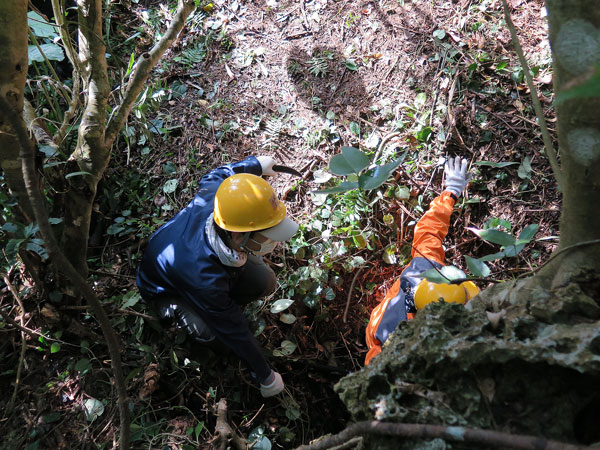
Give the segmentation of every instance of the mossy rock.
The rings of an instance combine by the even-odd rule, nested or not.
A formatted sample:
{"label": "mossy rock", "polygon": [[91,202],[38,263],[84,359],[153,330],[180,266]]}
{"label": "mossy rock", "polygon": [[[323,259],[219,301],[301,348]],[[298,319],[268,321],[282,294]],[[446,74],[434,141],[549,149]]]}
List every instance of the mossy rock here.
{"label": "mossy rock", "polygon": [[[533,435],[568,442],[589,444],[600,441],[600,327],[600,299],[587,296],[577,285],[570,285],[550,293],[527,282],[495,286],[470,302],[467,308],[457,304],[434,303],[418,313],[415,319],[401,324],[386,343],[381,354],[374,358],[369,366],[340,380],[335,388],[355,421],[378,419],[387,422],[422,423],[475,427],[507,432]],[[420,446],[439,445],[439,440],[419,443],[403,439],[371,436],[367,440],[368,448],[412,449]],[[446,443],[446,448],[470,448],[454,443]]]}

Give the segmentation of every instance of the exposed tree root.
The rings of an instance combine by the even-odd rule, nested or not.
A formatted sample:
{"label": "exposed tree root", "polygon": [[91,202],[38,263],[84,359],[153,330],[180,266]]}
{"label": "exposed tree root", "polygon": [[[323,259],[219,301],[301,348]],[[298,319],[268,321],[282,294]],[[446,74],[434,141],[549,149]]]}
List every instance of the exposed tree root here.
{"label": "exposed tree root", "polygon": [[441,438],[445,440],[483,445],[490,447],[500,447],[523,450],[592,450],[592,447],[574,445],[526,435],[519,435],[479,429],[451,426],[447,427],[438,425],[416,424],[399,424],[374,421],[366,421],[353,424],[340,433],[323,439],[313,444],[300,447],[296,450],[323,450],[332,448],[346,443],[358,436],[369,434],[375,434],[413,438],[430,439]]}
{"label": "exposed tree root", "polygon": [[217,422],[215,428],[215,436],[213,442],[213,447],[217,450],[225,450],[229,448],[232,448],[236,450],[249,450],[249,443],[230,426],[227,419],[227,402],[225,398],[222,398],[217,405]]}

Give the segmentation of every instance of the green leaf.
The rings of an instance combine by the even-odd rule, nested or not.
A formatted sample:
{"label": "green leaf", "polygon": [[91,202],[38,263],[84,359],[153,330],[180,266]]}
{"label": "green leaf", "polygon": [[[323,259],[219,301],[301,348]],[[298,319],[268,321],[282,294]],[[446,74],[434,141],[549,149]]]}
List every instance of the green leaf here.
{"label": "green leaf", "polygon": [[53,423],[59,421],[62,415],[58,412],[52,412],[42,416],[42,421],[45,423]]}
{"label": "green leaf", "polygon": [[529,156],[525,156],[525,157],[518,169],[518,176],[522,179],[526,179],[530,178],[532,169],[531,164],[531,159]]}
{"label": "green leaf", "polygon": [[113,224],[108,227],[107,232],[108,235],[115,235],[119,233],[125,229],[126,228],[121,225],[117,224]]}
{"label": "green leaf", "polygon": [[[282,341],[281,344],[281,350],[280,348],[281,355],[276,355],[277,356],[287,356],[292,354],[296,349],[297,345],[294,342],[286,340]],[[275,355],[275,351],[273,354]]]}
{"label": "green leaf", "polygon": [[427,96],[425,92],[421,92],[417,94],[415,98],[414,104],[417,109],[419,109],[424,106],[426,102]]}
{"label": "green leaf", "polygon": [[484,277],[484,278],[489,276],[491,272],[489,268],[485,263],[478,259],[473,258],[469,256],[465,255],[465,259],[470,273],[477,277]]}
{"label": "green leaf", "polygon": [[393,265],[397,263],[397,259],[396,254],[397,248],[395,244],[389,244],[389,245],[385,247],[382,258],[383,260],[386,264]]}
{"label": "green leaf", "polygon": [[454,266],[448,265],[450,266],[445,266],[438,270],[434,268],[424,271],[421,276],[431,282],[436,283],[445,283],[447,284],[451,281],[457,279],[462,279],[466,278],[466,274],[461,270]]}
{"label": "green leaf", "polygon": [[355,134],[355,135],[360,136],[361,132],[361,129],[359,124],[355,122],[350,122],[349,125],[350,131]]}
{"label": "green leaf", "polygon": [[201,433],[204,428],[204,423],[205,422],[201,421],[195,426],[194,430],[194,434],[196,439],[196,442],[199,438],[200,433]]}
{"label": "green leaf", "polygon": [[406,186],[400,186],[395,190],[394,195],[394,197],[398,200],[408,201],[410,198],[410,189]]}
{"label": "green leaf", "polygon": [[125,77],[129,76],[130,72],[131,73],[135,60],[135,52],[132,52],[130,56],[130,58],[126,74],[125,73]]}
{"label": "green leaf", "polygon": [[353,59],[347,59],[345,62],[345,66],[348,70],[353,71],[357,71],[358,69],[358,67],[356,63]]}
{"label": "green leaf", "polygon": [[272,305],[270,309],[271,313],[276,314],[285,310],[294,303],[294,300],[290,299],[282,299],[275,301]]}
{"label": "green leaf", "polygon": [[462,279],[466,278],[466,274],[461,270],[456,267],[451,265],[446,265],[448,266],[443,266],[440,270],[445,277],[450,280],[461,279]]}
{"label": "green leaf", "polygon": [[472,227],[468,227],[467,229],[473,232],[482,239],[492,243],[497,244],[504,246],[509,246],[515,244],[515,238],[509,234],[498,230],[489,229],[487,230],[482,230]]}
{"label": "green leaf", "polygon": [[517,165],[520,163],[516,162],[499,162],[483,161],[479,161],[474,163],[474,164],[484,166],[489,166],[495,168],[503,168],[512,165]]}
{"label": "green leaf", "polygon": [[75,370],[79,372],[85,372],[91,369],[91,367],[90,360],[86,358],[81,358],[83,359],[78,360],[74,367]]}
{"label": "green leaf", "polygon": [[139,302],[140,299],[141,301],[141,296],[138,291],[134,290],[128,292],[123,296],[123,300],[124,302],[121,307],[123,309],[133,306]]}
{"label": "green leaf", "polygon": [[433,283],[449,283],[450,280],[449,280],[441,274],[438,270],[434,269],[428,269],[421,274],[422,277]]}
{"label": "green leaf", "polygon": [[342,182],[336,186],[336,187],[314,191],[312,192],[319,194],[335,194],[344,192],[355,189],[359,187],[359,182]]}
{"label": "green leaf", "polygon": [[285,313],[280,316],[280,319],[283,323],[290,324],[294,323],[297,319],[295,315],[291,314],[285,314]]}
{"label": "green leaf", "polygon": [[[347,146],[343,146],[341,150],[342,150],[342,154],[347,163],[348,166],[352,168],[352,173],[359,173],[369,165],[370,161],[369,157],[365,153],[361,151],[356,148]],[[335,173],[338,175],[348,175],[346,174],[339,174]]]}
{"label": "green leaf", "polygon": [[34,45],[28,45],[28,55],[29,63],[34,62],[44,62],[45,60],[43,55],[45,55],[48,60],[53,61],[63,61],[65,57],[64,53],[62,49],[59,45],[51,43],[43,43],[45,44],[40,44],[39,48]]}
{"label": "green leaf", "polygon": [[434,130],[430,127],[423,127],[417,132],[416,137],[419,141],[424,142],[428,140]]}
{"label": "green leaf", "polygon": [[39,14],[33,11],[29,11],[27,15],[28,19],[28,24],[31,29],[33,33],[36,37],[49,38],[53,38],[58,36],[58,31],[57,27],[49,22],[43,17]]}
{"label": "green leaf", "polygon": [[50,351],[52,354],[55,353],[59,352],[61,348],[61,345],[57,342],[53,342],[51,345]]}
{"label": "green leaf", "polygon": [[505,247],[503,250],[504,255],[508,257],[514,257],[516,256],[522,251],[526,244],[521,244],[513,245]]}
{"label": "green leaf", "polygon": [[406,154],[406,151],[402,157],[381,166],[376,167],[359,176],[359,187],[365,190],[370,190],[375,189],[383,184],[389,178],[391,174],[402,162]]}
{"label": "green leaf", "polygon": [[178,179],[171,179],[166,182],[163,186],[163,191],[167,194],[175,192],[177,188],[178,183]]}
{"label": "green leaf", "polygon": [[437,29],[437,30],[433,32],[433,36],[438,39],[441,40],[445,39],[446,33],[443,29]]}
{"label": "green leaf", "polygon": [[585,82],[565,91],[559,92],[556,95],[556,105],[559,105],[565,101],[575,99],[587,98],[600,97],[600,67],[596,67],[595,71],[592,76],[585,81]]}
{"label": "green leaf", "polygon": [[484,256],[478,259],[483,262],[492,261],[503,258],[506,256],[504,252],[505,251],[501,251],[496,253]]}
{"label": "green leaf", "polygon": [[8,222],[4,224],[0,229],[1,230],[6,232],[15,234],[16,233],[19,231],[19,226],[16,224],[9,222]]}
{"label": "green leaf", "polygon": [[89,398],[84,401],[83,406],[84,412],[88,421],[92,422],[98,417],[102,415],[104,411],[104,406],[102,402],[98,400],[93,398]]}
{"label": "green leaf", "polygon": [[316,170],[313,174],[313,181],[318,184],[322,184],[327,182],[328,181],[332,178],[332,174],[324,170],[318,169],[320,170]]}
{"label": "green leaf", "polygon": [[324,295],[326,300],[331,300],[335,299],[335,293],[332,288],[329,288],[329,287],[324,290]]}
{"label": "green leaf", "polygon": [[538,231],[539,225],[537,224],[531,224],[524,228],[522,232],[520,234],[516,243],[519,244],[525,244],[530,242]]}

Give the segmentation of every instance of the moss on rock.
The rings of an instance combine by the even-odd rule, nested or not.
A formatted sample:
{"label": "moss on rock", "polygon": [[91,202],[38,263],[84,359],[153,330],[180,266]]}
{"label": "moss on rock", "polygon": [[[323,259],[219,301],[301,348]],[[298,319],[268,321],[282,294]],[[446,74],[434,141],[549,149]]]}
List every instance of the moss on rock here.
{"label": "moss on rock", "polygon": [[[341,379],[335,389],[356,421],[374,419],[393,422],[459,425],[542,436],[552,439],[590,444],[600,439],[596,424],[600,422],[600,299],[588,297],[575,283],[550,293],[530,281],[500,285],[488,290],[465,307],[457,304],[434,303],[418,313],[414,320],[401,324],[386,343],[382,352],[365,369]],[[416,442],[372,436],[368,440],[370,448],[415,448]],[[448,444],[448,448],[461,448],[456,444]]]}

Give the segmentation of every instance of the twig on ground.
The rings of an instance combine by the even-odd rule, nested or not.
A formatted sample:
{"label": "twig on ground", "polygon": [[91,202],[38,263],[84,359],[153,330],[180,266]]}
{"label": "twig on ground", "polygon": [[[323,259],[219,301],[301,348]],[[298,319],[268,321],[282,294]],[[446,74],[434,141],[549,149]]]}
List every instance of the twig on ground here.
{"label": "twig on ground", "polygon": [[347,316],[351,299],[352,297],[353,289],[358,276],[364,267],[365,266],[360,266],[357,270],[352,280],[347,297],[347,299],[343,315],[343,322],[347,324]]}
{"label": "twig on ground", "polygon": [[402,134],[399,132],[392,132],[390,133],[389,133],[383,137],[381,142],[378,147],[373,159],[373,162],[376,163],[378,159],[379,159],[385,148],[385,147],[389,141],[395,137],[399,136]]}
{"label": "twig on ground", "polygon": [[549,440],[535,436],[512,434],[488,430],[462,427],[418,424],[389,423],[374,421],[365,421],[352,424],[339,434],[327,437],[313,444],[300,446],[297,450],[326,450],[344,444],[355,437],[368,434],[395,436],[410,438],[430,439],[439,438],[454,442],[462,442],[495,447],[502,447],[520,450],[592,450],[592,447],[575,445]]}

